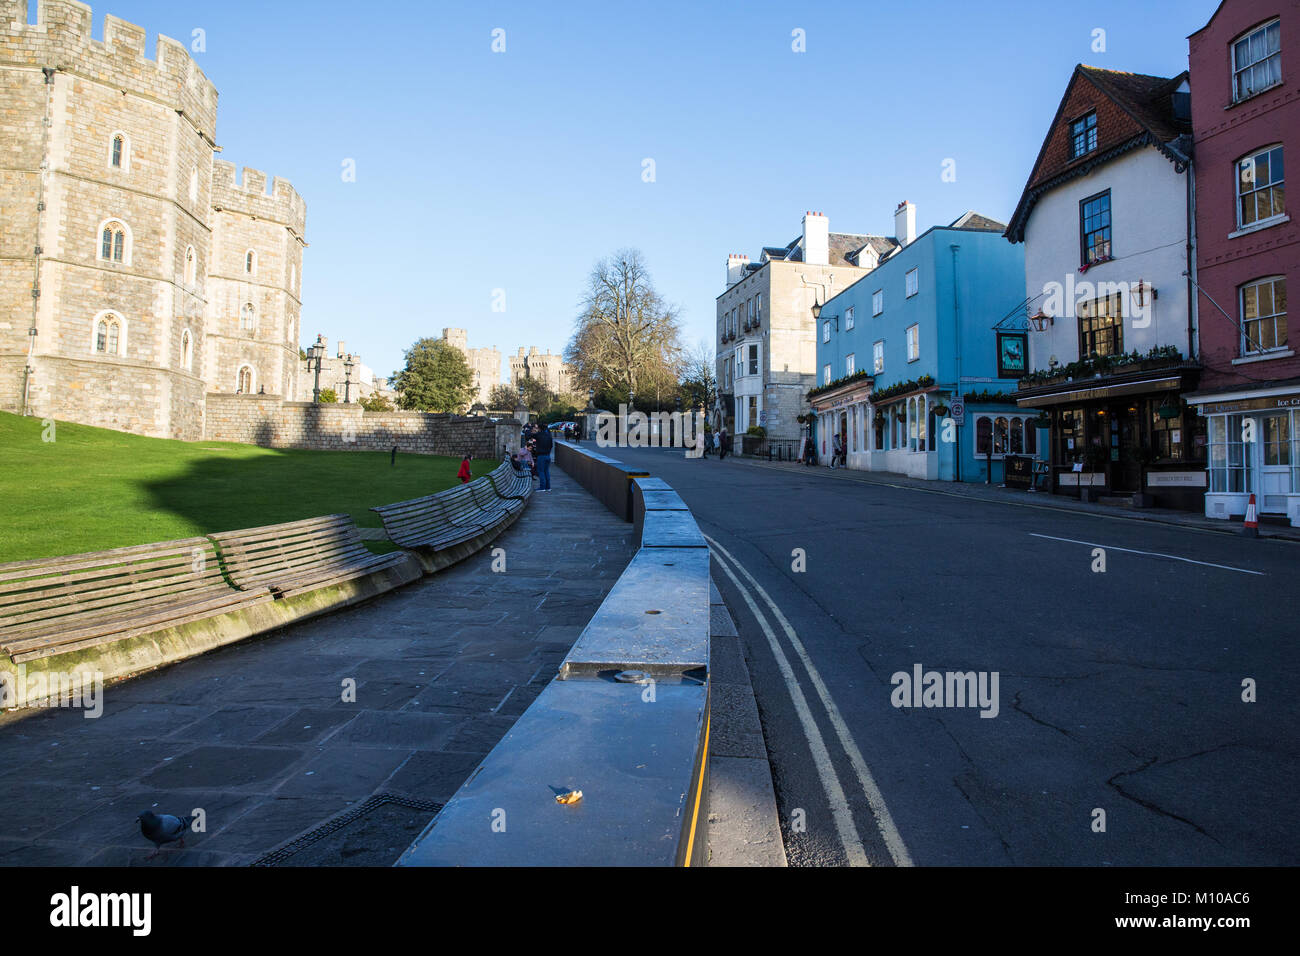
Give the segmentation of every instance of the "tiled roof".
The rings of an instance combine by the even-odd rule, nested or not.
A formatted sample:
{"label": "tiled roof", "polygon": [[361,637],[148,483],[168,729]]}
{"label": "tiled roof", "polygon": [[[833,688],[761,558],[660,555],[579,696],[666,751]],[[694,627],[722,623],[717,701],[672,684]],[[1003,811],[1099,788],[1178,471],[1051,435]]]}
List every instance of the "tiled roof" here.
{"label": "tiled roof", "polygon": [[[1040,195],[1137,147],[1154,146],[1174,163],[1180,173],[1185,170],[1191,148],[1190,121],[1176,114],[1174,92],[1187,80],[1187,72],[1171,78],[1101,69],[1078,64],[1072,74],[1045,137],[1015,211],[1004,234],[1013,241],[1022,241],[1027,220]],[[1069,123],[1090,108],[1098,114],[1097,146],[1084,156],[1071,156]]]}
{"label": "tiled roof", "polygon": [[950,224],[950,228],[962,228],[985,231],[1003,232],[1006,228],[1006,224],[985,216],[969,209],[966,213]]}

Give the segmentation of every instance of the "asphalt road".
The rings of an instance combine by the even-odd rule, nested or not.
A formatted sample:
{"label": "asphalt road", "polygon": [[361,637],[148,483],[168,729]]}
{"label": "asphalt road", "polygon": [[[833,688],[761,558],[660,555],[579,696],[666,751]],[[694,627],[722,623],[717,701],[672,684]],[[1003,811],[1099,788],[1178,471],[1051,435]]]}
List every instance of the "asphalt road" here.
{"label": "asphalt road", "polygon": [[[1235,537],[1115,518],[1050,511],[826,477],[824,471],[794,474],[729,460],[685,460],[680,450],[604,449],[667,480],[687,502],[714,548],[714,575],[746,643],[791,865],[1053,865],[1219,865],[1300,863],[1293,821],[1300,776],[1297,699],[1300,544]],[[986,706],[924,706],[894,706],[896,672],[910,674],[931,671],[984,675]],[[929,703],[959,703],[946,678]],[[1242,701],[1246,679],[1255,681],[1256,701]],[[1097,570],[1096,547],[1104,548],[1105,571]]]}

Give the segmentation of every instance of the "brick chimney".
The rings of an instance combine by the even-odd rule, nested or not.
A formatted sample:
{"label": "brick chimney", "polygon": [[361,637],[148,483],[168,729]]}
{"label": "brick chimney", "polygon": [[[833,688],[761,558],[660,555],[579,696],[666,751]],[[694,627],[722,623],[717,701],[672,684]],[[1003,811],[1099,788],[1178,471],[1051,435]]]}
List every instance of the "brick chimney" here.
{"label": "brick chimney", "polygon": [[902,247],[910,244],[916,237],[916,207],[909,201],[904,200],[897,207],[895,213],[895,237]]}
{"label": "brick chimney", "polygon": [[803,221],[803,261],[808,264],[829,265],[829,222],[827,217],[820,212],[806,212]]}
{"label": "brick chimney", "polygon": [[744,268],[749,262],[748,256],[736,254],[728,255],[727,268],[726,287],[729,288],[741,279],[744,275]]}

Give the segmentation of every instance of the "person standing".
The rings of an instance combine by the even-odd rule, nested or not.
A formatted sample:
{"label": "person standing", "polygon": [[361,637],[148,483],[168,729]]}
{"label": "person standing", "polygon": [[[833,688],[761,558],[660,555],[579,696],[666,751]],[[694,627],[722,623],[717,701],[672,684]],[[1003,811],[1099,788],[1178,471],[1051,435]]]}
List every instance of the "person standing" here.
{"label": "person standing", "polygon": [[551,491],[550,474],[550,466],[553,447],[553,440],[548,429],[538,429],[535,435],[535,451],[537,470],[539,481],[538,491]]}
{"label": "person standing", "polygon": [[840,438],[838,434],[833,434],[831,442],[831,452],[830,469],[836,469],[840,454]]}
{"label": "person standing", "polygon": [[465,453],[464,455],[457,475],[462,484],[469,482],[472,477],[470,464],[472,457],[472,453]]}
{"label": "person standing", "polygon": [[724,424],[719,430],[718,437],[719,461],[724,459],[728,450],[728,433]]}

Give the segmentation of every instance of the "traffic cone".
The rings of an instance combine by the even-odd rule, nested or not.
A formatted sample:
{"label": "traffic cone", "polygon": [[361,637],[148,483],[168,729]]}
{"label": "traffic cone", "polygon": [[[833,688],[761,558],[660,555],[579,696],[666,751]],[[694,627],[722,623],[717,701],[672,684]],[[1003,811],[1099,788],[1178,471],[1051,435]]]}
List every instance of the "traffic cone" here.
{"label": "traffic cone", "polygon": [[1258,537],[1258,524],[1257,519],[1255,494],[1252,493],[1249,497],[1242,534],[1246,536],[1254,537]]}

